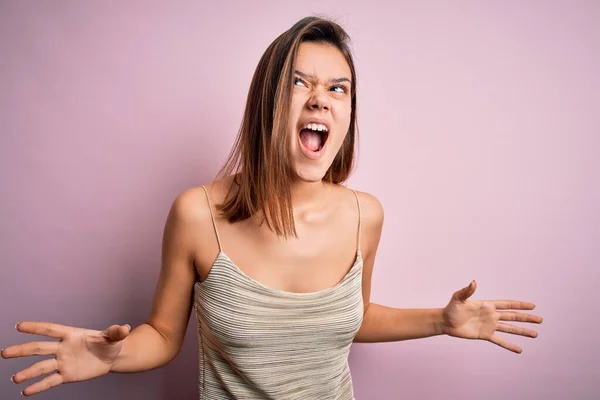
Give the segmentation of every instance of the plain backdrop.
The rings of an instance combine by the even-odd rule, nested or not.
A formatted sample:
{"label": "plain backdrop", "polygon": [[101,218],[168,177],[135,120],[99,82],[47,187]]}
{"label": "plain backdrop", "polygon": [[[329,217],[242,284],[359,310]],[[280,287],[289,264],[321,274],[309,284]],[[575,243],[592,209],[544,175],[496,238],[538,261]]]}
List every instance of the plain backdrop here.
{"label": "plain backdrop", "polygon": [[[17,320],[44,320],[101,330],[114,323],[141,324],[148,314],[159,271],[160,244],[164,221],[173,199],[186,188],[210,182],[228,154],[240,124],[250,80],[260,56],[274,38],[304,16],[318,14],[332,17],[346,28],[352,38],[358,76],[360,148],[358,169],[347,184],[377,196],[385,208],[385,224],[372,281],[372,302],[395,307],[443,307],[456,290],[477,279],[479,299],[511,298],[535,302],[544,320],[538,339],[510,338],[525,349],[517,356],[492,344],[441,337],[406,342],[353,345],[350,360],[357,399],[596,399],[600,397],[598,329],[600,232],[600,72],[600,3],[596,1],[295,1],[1,1],[0,12],[0,347],[33,339],[13,330]],[[192,320],[181,354],[167,367],[141,374],[109,376],[53,389],[39,399],[192,399],[197,397],[197,341]],[[12,385],[9,377],[35,359],[0,360],[0,398],[18,398],[23,385]]]}

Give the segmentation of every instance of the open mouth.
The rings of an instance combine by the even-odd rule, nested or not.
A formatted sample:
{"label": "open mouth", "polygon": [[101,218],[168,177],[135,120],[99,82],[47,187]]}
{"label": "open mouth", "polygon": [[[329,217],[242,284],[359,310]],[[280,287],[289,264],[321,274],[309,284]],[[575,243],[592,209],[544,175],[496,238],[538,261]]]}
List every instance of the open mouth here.
{"label": "open mouth", "polygon": [[324,146],[327,140],[329,134],[329,130],[327,126],[323,124],[317,123],[309,123],[304,126],[300,131],[300,140],[304,148],[309,151],[314,153],[318,153]]}

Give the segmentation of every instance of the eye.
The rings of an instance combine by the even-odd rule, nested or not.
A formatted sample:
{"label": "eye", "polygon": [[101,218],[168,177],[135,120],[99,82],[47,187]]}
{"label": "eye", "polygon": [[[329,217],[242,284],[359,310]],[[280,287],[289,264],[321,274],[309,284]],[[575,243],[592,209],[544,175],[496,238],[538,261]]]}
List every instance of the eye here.
{"label": "eye", "polygon": [[335,85],[337,86],[333,86],[331,89],[337,93],[346,93],[347,91],[347,87],[343,85]]}
{"label": "eye", "polygon": [[294,85],[297,86],[302,86],[307,87],[305,83],[302,81],[303,80],[297,77],[294,77]]}

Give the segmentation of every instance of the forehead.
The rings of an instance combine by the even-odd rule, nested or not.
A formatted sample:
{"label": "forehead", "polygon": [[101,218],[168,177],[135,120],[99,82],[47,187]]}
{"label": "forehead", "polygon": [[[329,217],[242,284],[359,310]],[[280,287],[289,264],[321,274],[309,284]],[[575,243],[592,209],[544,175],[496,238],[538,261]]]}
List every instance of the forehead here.
{"label": "forehead", "polygon": [[320,79],[325,79],[345,77],[351,79],[351,71],[349,65],[341,51],[333,45],[324,43],[302,42],[299,47],[295,65],[295,69],[307,74],[313,75]]}

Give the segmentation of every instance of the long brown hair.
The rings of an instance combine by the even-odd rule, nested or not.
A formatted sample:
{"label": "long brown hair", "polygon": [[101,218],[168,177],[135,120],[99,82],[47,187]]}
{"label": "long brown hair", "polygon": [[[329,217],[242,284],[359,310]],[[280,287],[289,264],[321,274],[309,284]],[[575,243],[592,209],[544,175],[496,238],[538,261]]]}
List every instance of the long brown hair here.
{"label": "long brown hair", "polygon": [[290,166],[288,140],[288,119],[293,86],[294,64],[301,42],[314,42],[331,44],[341,51],[348,63],[351,71],[351,118],[348,132],[338,153],[323,179],[332,183],[340,183],[346,181],[354,166],[354,150],[357,133],[356,116],[356,73],[349,45],[349,37],[342,27],[330,20],[317,17],[306,17],[299,21],[272,42],[259,61],[250,86],[241,127],[229,157],[217,176],[222,177],[236,174],[234,181],[239,187],[237,191],[229,190],[224,202],[217,206],[230,223],[243,220],[262,212],[264,223],[279,236],[297,236],[293,216],[290,188],[293,177]]}

